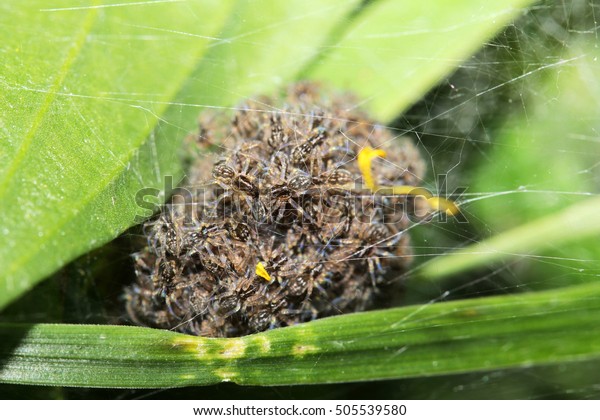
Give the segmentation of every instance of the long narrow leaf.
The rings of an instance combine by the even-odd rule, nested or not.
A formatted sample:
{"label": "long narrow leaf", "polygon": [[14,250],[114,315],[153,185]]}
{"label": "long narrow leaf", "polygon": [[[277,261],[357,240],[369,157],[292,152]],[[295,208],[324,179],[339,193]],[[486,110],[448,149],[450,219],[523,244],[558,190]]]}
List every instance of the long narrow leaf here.
{"label": "long narrow leaf", "polygon": [[555,247],[570,242],[596,236],[600,233],[600,198],[596,197],[575,204],[557,213],[533,221],[500,234],[471,246],[465,247],[455,252],[433,259],[423,266],[419,271],[426,279],[437,279],[502,260],[507,260],[532,253],[550,246]]}
{"label": "long narrow leaf", "polygon": [[170,332],[132,327],[75,325],[30,325],[0,324],[0,382],[70,386],[151,388],[209,384],[225,381],[255,385],[308,384],[422,376],[549,364],[600,358],[600,338],[596,328],[600,310],[600,285],[595,284],[554,291],[441,303],[341,316],[236,339],[210,339],[187,336]]}

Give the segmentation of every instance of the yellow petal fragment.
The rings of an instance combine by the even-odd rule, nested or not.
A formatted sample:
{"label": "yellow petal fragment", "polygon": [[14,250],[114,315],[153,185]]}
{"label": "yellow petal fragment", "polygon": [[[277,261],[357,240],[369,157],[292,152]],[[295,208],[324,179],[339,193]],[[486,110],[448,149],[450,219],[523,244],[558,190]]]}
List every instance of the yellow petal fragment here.
{"label": "yellow petal fragment", "polygon": [[263,263],[262,262],[258,262],[256,266],[255,274],[271,283],[271,277],[267,271]]}
{"label": "yellow petal fragment", "polygon": [[432,197],[428,199],[429,206],[434,210],[439,211],[444,211],[449,216],[454,216],[459,213],[458,206],[452,201],[439,197]]}
{"label": "yellow petal fragment", "polygon": [[373,176],[371,168],[371,161],[377,157],[386,157],[386,151],[379,149],[374,149],[369,146],[366,146],[359,152],[357,158],[359,170],[360,170],[363,177],[364,183],[369,189],[374,190],[376,189],[376,185]]}
{"label": "yellow petal fragment", "polygon": [[[374,149],[369,146],[365,146],[357,155],[358,166],[363,178],[365,186],[374,192],[381,194],[421,196],[428,200],[427,201],[431,209],[437,211],[443,211],[449,216],[454,216],[459,213],[458,206],[452,201],[439,197],[435,196],[425,188],[408,185],[403,185],[388,187],[383,187],[379,188],[375,183],[371,168],[372,160],[378,157],[386,157],[386,151],[379,149]],[[257,265],[257,275],[259,270]]]}

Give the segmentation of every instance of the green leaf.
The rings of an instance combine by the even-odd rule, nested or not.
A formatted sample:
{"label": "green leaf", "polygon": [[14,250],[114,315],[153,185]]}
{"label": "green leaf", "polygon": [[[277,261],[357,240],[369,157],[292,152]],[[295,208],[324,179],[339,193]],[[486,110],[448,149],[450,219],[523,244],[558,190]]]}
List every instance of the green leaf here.
{"label": "green leaf", "polygon": [[346,28],[346,34],[337,44],[330,47],[323,59],[307,70],[305,76],[328,81],[342,88],[351,90],[364,98],[366,107],[370,109],[376,118],[388,121],[420,98],[446,75],[457,67],[506,24],[521,13],[523,8],[532,3],[532,0],[513,0],[498,2],[491,2],[483,0],[439,1],[434,2],[381,0],[371,4]]}
{"label": "green leaf", "polygon": [[[48,9],[48,1],[41,0],[4,4],[0,6],[3,22],[0,31],[4,52],[1,81],[3,96],[0,111],[0,209],[3,244],[0,248],[0,308],[40,280],[78,255],[115,237],[132,223],[138,211],[134,198],[136,191],[144,187],[160,186],[151,144],[143,148],[159,117],[206,49],[209,38],[219,29],[231,6],[229,1],[192,1],[183,3],[129,4],[123,2],[117,7],[103,7],[103,2],[61,2],[61,9]],[[170,139],[171,153],[162,158],[174,167],[173,151],[179,142]],[[173,31],[195,33],[197,37],[186,36]]]}
{"label": "green leaf", "polygon": [[419,269],[419,273],[429,279],[437,279],[505,259],[510,259],[523,255],[529,255],[534,252],[549,247],[555,247],[574,241],[596,236],[600,233],[600,198],[596,197],[575,204],[560,212],[533,221],[502,233],[486,240],[431,260]]}
{"label": "green leaf", "polygon": [[151,388],[210,384],[224,381],[250,385],[308,384],[412,377],[551,364],[600,358],[600,337],[596,332],[597,319],[600,315],[600,285],[594,284],[553,291],[432,304],[340,316],[240,338],[215,339],[187,336],[171,332],[132,327],[46,324],[0,324],[0,382],[70,386]]}

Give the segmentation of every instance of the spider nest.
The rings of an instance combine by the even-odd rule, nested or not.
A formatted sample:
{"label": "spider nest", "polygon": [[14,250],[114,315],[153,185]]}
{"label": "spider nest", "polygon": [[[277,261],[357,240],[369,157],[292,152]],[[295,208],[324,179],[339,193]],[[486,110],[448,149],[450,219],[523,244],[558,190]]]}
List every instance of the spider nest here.
{"label": "spider nest", "polygon": [[263,97],[241,104],[233,116],[222,113],[202,114],[196,143],[219,145],[223,153],[211,161],[198,152],[190,168],[188,194],[179,194],[158,216],[143,225],[149,244],[135,255],[136,282],[126,290],[127,312],[132,321],[142,325],[213,337],[239,336],[343,313],[361,311],[368,307],[389,273],[401,273],[410,261],[409,237],[405,231],[410,224],[407,213],[414,198],[403,195],[375,194],[362,186],[369,183],[358,162],[361,151],[373,148],[386,149],[387,159],[374,162],[370,183],[380,186],[417,185],[426,167],[416,148],[406,139],[399,139],[358,110],[351,95],[328,95],[313,84],[304,83],[291,86],[283,98]]}

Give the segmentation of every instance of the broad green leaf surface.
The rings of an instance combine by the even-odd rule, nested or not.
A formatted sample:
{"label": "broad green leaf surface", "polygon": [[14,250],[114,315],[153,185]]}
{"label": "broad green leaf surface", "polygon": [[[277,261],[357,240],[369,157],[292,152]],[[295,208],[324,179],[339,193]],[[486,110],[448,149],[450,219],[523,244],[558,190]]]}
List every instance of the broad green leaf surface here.
{"label": "broad green leaf surface", "polygon": [[370,5],[346,29],[347,33],[336,45],[332,45],[325,56],[313,67],[309,68],[306,76],[328,81],[342,88],[354,91],[364,98],[364,106],[371,110],[378,119],[389,120],[420,98],[444,76],[451,72],[504,26],[521,13],[532,0],[513,0],[498,2],[481,0],[439,1],[434,2],[381,0]]}
{"label": "broad green leaf surface", "polygon": [[596,332],[597,319],[600,315],[600,286],[594,284],[553,291],[459,301],[340,316],[236,339],[211,339],[187,336],[166,331],[129,327],[53,324],[0,324],[0,382],[70,386],[151,388],[211,384],[225,381],[251,385],[309,384],[410,377],[542,365],[596,359],[600,357],[600,337]]}
{"label": "broad green leaf surface", "polygon": [[[207,47],[209,37],[219,30],[232,5],[229,1],[191,1],[183,3],[131,4],[122,1],[119,7],[104,7],[102,2],[52,2],[41,1],[3,2],[0,6],[3,67],[0,82],[3,95],[0,107],[0,228],[2,239],[0,250],[0,308],[75,256],[114,237],[131,224],[138,210],[133,199],[138,189],[157,185],[154,157],[147,148],[137,156],[136,151],[145,143],[166,106],[160,102],[172,99]],[[174,30],[196,33],[198,37],[181,36]],[[153,99],[155,104],[140,106],[139,101]],[[164,158],[173,163],[172,154]]]}

